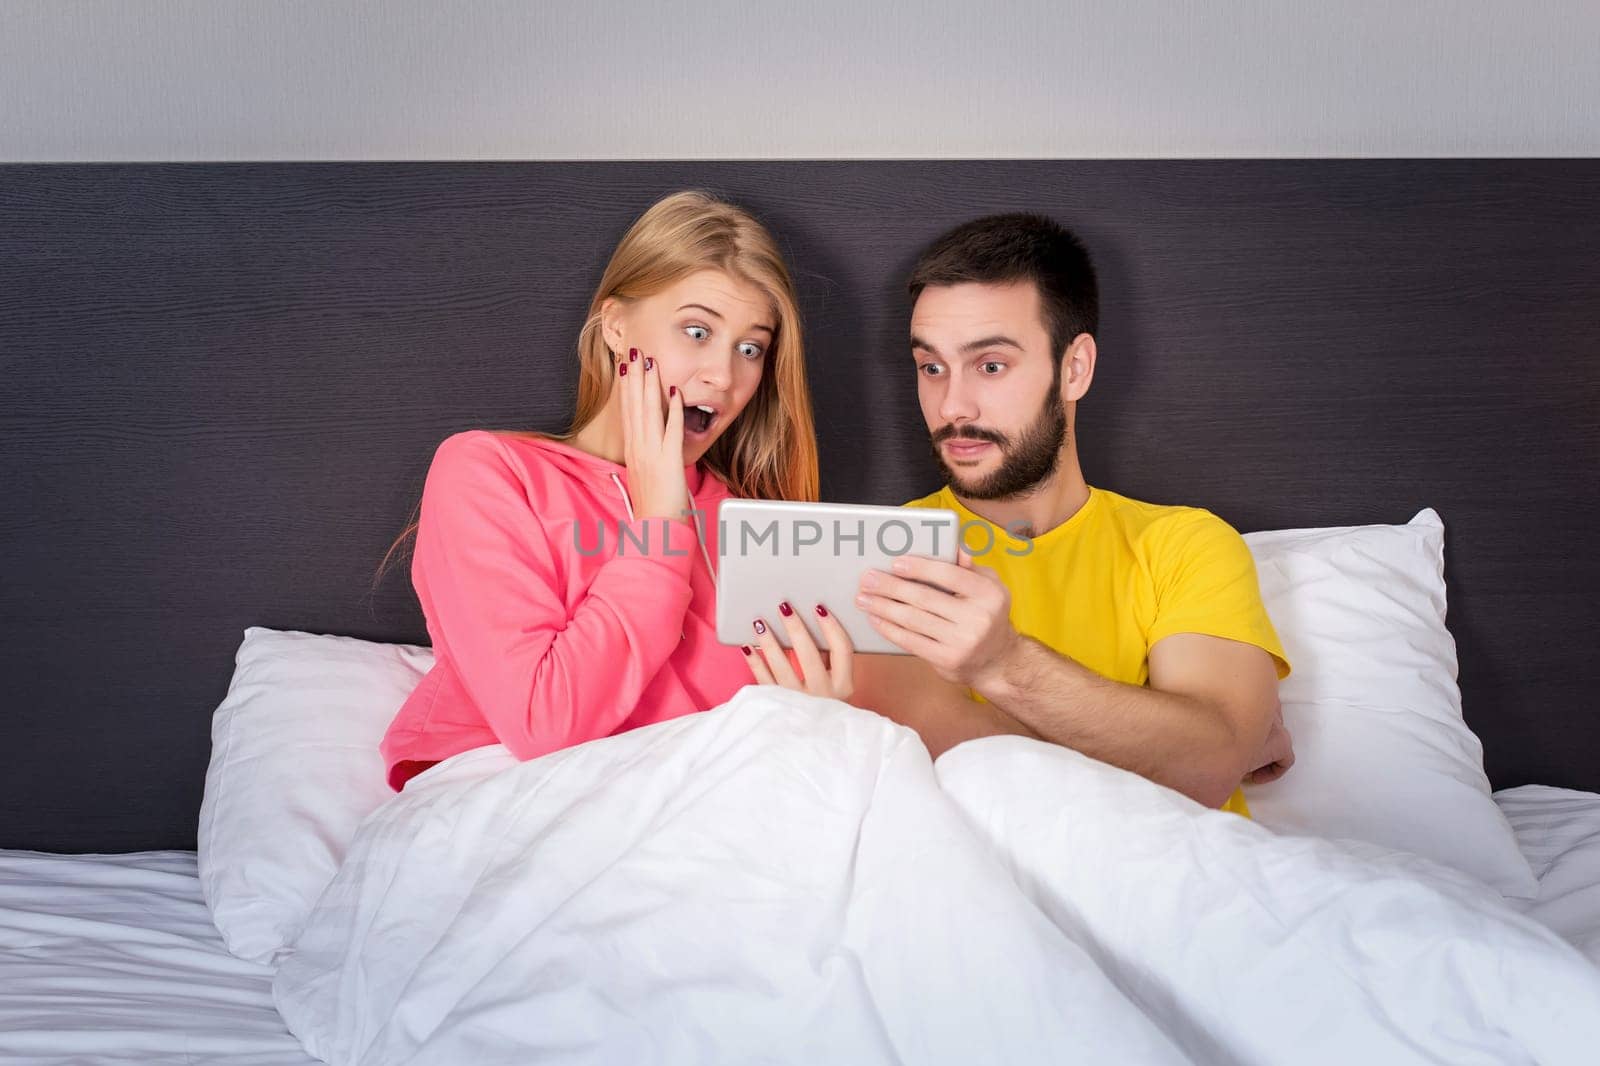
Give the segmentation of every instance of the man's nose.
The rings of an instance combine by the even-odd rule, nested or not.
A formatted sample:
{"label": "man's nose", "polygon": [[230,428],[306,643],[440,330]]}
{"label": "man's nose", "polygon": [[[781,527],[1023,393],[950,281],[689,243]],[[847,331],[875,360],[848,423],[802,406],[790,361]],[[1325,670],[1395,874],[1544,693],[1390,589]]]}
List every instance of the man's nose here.
{"label": "man's nose", "polygon": [[947,424],[958,424],[975,420],[978,414],[977,407],[970,394],[957,380],[951,380],[944,391],[939,407],[940,418]]}

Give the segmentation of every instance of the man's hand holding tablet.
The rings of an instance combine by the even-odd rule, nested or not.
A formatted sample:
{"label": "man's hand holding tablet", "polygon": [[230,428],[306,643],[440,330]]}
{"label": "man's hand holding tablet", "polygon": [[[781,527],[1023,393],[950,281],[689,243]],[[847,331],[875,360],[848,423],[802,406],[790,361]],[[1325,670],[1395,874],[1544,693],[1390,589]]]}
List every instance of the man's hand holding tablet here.
{"label": "man's hand holding tablet", "polygon": [[975,565],[965,550],[960,550],[957,564],[909,556],[894,560],[887,573],[875,570],[865,575],[856,602],[876,630],[898,646],[926,661],[946,681],[977,689],[984,687],[987,675],[999,670],[1008,652],[1022,638],[1010,622],[1010,592],[992,569]]}

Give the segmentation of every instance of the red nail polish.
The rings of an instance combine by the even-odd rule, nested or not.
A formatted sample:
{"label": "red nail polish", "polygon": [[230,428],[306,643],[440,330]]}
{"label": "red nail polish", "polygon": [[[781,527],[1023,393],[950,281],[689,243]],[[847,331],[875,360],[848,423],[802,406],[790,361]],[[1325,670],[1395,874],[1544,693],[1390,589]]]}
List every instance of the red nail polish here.
{"label": "red nail polish", "polygon": [[627,372],[628,368],[628,364],[621,364],[619,367],[619,376],[625,376]]}
{"label": "red nail polish", "polygon": [[755,632],[759,635],[766,634],[767,628],[764,621],[757,619],[753,624]]}
{"label": "red nail polish", "polygon": [[669,398],[676,396],[676,386],[669,386]]}
{"label": "red nail polish", "polygon": [[644,369],[647,373],[653,369],[653,359],[648,357],[644,360]]}
{"label": "red nail polish", "polygon": [[814,609],[819,617],[828,617],[828,612],[824,606],[818,603]]}
{"label": "red nail polish", "polygon": [[638,355],[638,350],[635,348],[629,348],[629,362],[637,361]]}
{"label": "red nail polish", "polygon": [[753,650],[750,646],[746,645],[741,647],[741,651],[747,657],[753,654]]}
{"label": "red nail polish", "polygon": [[780,614],[786,617],[793,615],[793,608],[786,602],[782,602],[779,606]]}

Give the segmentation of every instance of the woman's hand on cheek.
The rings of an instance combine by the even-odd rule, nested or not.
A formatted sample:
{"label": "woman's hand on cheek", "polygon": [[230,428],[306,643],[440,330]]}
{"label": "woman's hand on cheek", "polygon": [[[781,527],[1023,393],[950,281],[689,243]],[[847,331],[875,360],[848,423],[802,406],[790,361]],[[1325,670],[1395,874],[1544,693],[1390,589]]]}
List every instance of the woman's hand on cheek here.
{"label": "woman's hand on cheek", "polygon": [[757,619],[754,623],[757,645],[743,647],[747,662],[757,683],[773,685],[828,698],[847,700],[853,691],[853,646],[844,628],[823,605],[816,605],[815,612],[830,649],[827,654],[819,650],[804,623],[788,603],[779,604],[779,618],[792,645],[787,654],[765,619]]}
{"label": "woman's hand on cheek", "polygon": [[636,518],[684,519],[688,516],[689,501],[683,461],[683,400],[674,388],[664,398],[659,372],[652,358],[630,347],[627,357],[619,360],[617,386],[620,390],[625,462]]}

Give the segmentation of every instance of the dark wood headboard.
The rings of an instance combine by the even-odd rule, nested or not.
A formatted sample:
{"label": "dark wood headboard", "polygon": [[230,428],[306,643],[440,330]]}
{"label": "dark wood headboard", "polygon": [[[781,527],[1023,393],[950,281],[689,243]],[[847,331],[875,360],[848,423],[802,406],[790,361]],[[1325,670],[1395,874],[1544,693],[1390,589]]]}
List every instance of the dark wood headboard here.
{"label": "dark wood headboard", "polygon": [[575,335],[605,257],[630,221],[664,191],[708,186],[754,209],[784,241],[803,296],[826,498],[898,503],[936,485],[910,376],[903,278],[919,247],[949,225],[993,210],[1042,210],[1077,229],[1097,259],[1104,306],[1096,384],[1079,411],[1088,479],[1142,499],[1208,506],[1241,529],[1401,521],[1430,505],[1446,520],[1450,609],[1468,721],[1484,741],[1492,781],[1600,788],[1600,555],[1600,361],[1600,160],[1301,161],[83,165],[0,167],[0,477],[9,503],[0,522],[0,648],[6,681],[0,846],[66,851],[193,847],[213,709],[224,693],[243,628],[252,624],[418,642],[425,632],[402,567],[373,593],[374,566],[411,511],[436,442],[468,426],[558,428],[572,407]]}

